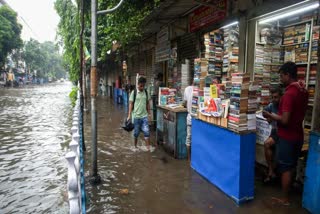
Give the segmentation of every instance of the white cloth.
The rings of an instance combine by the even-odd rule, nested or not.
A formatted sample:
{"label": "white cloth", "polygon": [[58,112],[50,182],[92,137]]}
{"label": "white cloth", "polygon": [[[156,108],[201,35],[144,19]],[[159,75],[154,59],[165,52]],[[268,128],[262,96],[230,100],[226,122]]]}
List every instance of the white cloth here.
{"label": "white cloth", "polygon": [[184,95],[184,101],[188,102],[187,103],[188,116],[187,117],[187,125],[191,125],[191,121],[192,119],[191,115],[192,105],[193,89],[193,86],[189,86],[185,88]]}

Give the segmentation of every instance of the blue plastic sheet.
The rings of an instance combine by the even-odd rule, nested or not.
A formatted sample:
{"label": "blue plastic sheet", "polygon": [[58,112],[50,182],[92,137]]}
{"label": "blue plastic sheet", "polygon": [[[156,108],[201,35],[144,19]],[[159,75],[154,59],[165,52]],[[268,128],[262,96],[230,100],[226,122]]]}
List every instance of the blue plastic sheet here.
{"label": "blue plastic sheet", "polygon": [[192,168],[225,193],[238,203],[253,199],[254,195],[254,177],[255,155],[255,133],[240,135],[228,130],[199,120],[193,119],[192,124],[191,164]]}
{"label": "blue plastic sheet", "polygon": [[304,190],[303,195],[303,199],[302,203],[304,208],[305,208],[312,213],[316,214],[320,214],[320,134],[318,133],[312,132],[310,136],[310,141],[309,146],[308,157],[305,176]]}

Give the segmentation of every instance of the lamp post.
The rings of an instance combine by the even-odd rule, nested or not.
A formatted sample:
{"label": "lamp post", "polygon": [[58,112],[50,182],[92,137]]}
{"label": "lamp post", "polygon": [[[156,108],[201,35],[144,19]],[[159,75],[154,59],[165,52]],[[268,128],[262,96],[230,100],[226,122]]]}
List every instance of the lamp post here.
{"label": "lamp post", "polygon": [[92,138],[91,159],[92,163],[91,176],[90,180],[92,184],[100,184],[101,179],[98,173],[97,160],[97,111],[96,107],[97,85],[97,15],[112,13],[120,7],[124,0],[121,0],[115,8],[99,11],[97,11],[97,0],[91,0],[91,73],[91,111],[91,129],[92,133],[91,140]]}

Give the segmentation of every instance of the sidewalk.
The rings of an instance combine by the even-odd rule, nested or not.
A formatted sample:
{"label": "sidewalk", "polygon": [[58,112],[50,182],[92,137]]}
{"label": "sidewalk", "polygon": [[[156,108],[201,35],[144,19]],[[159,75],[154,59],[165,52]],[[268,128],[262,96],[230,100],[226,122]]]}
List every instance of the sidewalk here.
{"label": "sidewalk", "polygon": [[[114,104],[110,98],[104,97],[97,97],[98,123],[98,168],[102,181],[100,185],[96,187],[91,186],[88,180],[90,173],[91,122],[90,113],[85,114],[85,136],[87,149],[86,156],[86,177],[87,209],[88,213],[134,213],[141,214],[146,213],[150,214],[179,213],[187,214],[226,213],[307,213],[301,206],[301,193],[293,193],[290,207],[281,207],[273,205],[269,199],[273,196],[280,196],[280,186],[266,187],[262,185],[261,179],[256,178],[255,199],[251,202],[238,206],[229,198],[190,168],[189,163],[185,160],[177,160],[170,157],[160,148],[153,153],[145,152],[140,148],[139,151],[134,151],[132,133],[128,133],[121,129],[121,127],[127,115],[122,105]],[[142,145],[143,141],[142,137],[138,145]],[[152,139],[154,141],[155,133]]]}

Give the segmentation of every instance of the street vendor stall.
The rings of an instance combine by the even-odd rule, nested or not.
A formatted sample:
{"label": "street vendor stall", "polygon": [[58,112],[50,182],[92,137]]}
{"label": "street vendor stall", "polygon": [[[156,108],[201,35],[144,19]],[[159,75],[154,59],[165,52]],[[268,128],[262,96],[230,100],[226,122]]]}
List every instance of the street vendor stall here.
{"label": "street vendor stall", "polygon": [[188,114],[187,109],[180,105],[181,101],[177,96],[176,89],[173,89],[161,87],[159,89],[159,104],[157,107],[157,131],[156,129],[157,142],[161,144],[167,152],[171,154],[176,158],[181,159],[185,159],[187,156],[187,149],[185,144],[186,140],[186,126],[187,128],[186,119]]}
{"label": "street vendor stall", "polygon": [[237,21],[219,29],[207,32],[203,36],[203,45],[202,58],[198,58],[194,60],[194,71],[192,111],[194,118],[192,122],[191,167],[201,175],[238,203],[253,199],[254,195],[254,176],[256,136],[255,132],[256,126],[257,96],[256,98],[257,88],[255,83],[250,81],[250,75],[241,71],[239,65],[239,27]]}
{"label": "street vendor stall", "polygon": [[237,133],[228,129],[196,119],[193,119],[192,124],[192,138],[191,161],[191,167],[205,178],[238,203],[253,199],[254,195],[254,175],[255,153],[255,134],[251,132],[245,133]]}
{"label": "street vendor stall", "polygon": [[157,130],[156,134],[157,138],[157,142],[162,144],[165,150],[171,154],[178,159],[185,159],[187,156],[187,149],[185,144],[186,140],[186,129],[187,125],[186,124],[187,110],[181,107],[177,108],[173,108],[162,106],[157,106]]}

